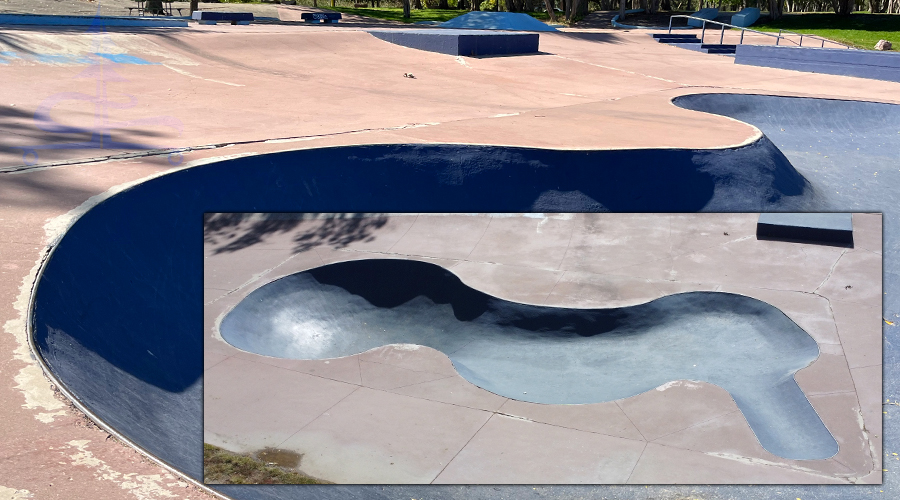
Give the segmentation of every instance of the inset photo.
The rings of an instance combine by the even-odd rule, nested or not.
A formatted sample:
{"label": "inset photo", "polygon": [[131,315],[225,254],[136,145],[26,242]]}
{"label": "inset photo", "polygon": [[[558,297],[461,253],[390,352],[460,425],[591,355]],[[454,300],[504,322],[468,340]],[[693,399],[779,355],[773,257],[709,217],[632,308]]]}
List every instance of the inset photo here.
{"label": "inset photo", "polygon": [[524,213],[495,214],[432,213],[206,213],[204,221],[204,482],[208,484],[847,484],[881,469],[882,219],[881,213],[704,213],[700,214]]}

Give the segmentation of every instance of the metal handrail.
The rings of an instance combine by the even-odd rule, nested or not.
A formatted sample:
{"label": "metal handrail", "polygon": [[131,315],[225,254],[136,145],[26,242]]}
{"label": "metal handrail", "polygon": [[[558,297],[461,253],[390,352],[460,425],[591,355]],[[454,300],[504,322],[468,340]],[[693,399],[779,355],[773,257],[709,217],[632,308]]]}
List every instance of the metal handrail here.
{"label": "metal handrail", "polygon": [[800,36],[800,38],[798,46],[802,46],[803,37],[805,36],[809,38],[817,39],[822,41],[821,48],[825,48],[824,47],[825,42],[828,42],[843,46],[848,48],[848,49],[852,48],[851,46],[830,40],[816,35],[808,34],[804,34],[787,30],[781,29],[779,31],[779,36],[783,33],[789,33]]}
{"label": "metal handrail", "polygon": [[709,23],[722,26],[719,45],[721,45],[724,39],[725,27],[737,29],[741,30],[741,35],[739,44],[743,44],[744,34],[747,31],[776,38],[776,45],[779,45],[781,38],[793,43],[797,43],[790,39],[781,35],[782,32],[786,32],[796,34],[801,36],[798,46],[802,46],[802,36],[812,37],[823,40],[822,48],[825,41],[846,47],[851,50],[853,47],[813,35],[805,35],[784,30],[780,30],[778,35],[770,33],[759,31],[744,27],[736,26],[716,21],[706,19],[689,15],[670,15],[668,33],[671,34],[672,28],[672,22],[673,18],[679,18],[694,19],[703,22],[701,34],[701,44],[703,44],[706,28],[706,24]]}

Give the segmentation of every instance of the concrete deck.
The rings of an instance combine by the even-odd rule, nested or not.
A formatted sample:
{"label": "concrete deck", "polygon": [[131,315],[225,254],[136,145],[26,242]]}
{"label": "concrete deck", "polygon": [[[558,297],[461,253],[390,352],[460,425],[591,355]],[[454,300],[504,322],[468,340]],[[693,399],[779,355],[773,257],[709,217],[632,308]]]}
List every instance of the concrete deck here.
{"label": "concrete deck", "polygon": [[[874,258],[854,266],[836,266],[850,252],[879,256],[880,214],[854,214],[860,244],[852,250],[808,244],[764,241],[754,238],[758,214],[569,214],[533,216],[410,214],[372,217],[363,234],[354,234],[352,220],[328,227],[322,220],[309,220],[239,250],[215,252],[233,239],[205,245],[205,316],[204,430],[206,442],[239,452],[254,452],[268,447],[287,449],[304,455],[300,468],[313,476],[340,483],[460,483],[464,484],[583,483],[687,484],[730,483],[856,483],[877,470],[880,442],[857,424],[857,411],[875,418],[880,408],[880,396],[858,394],[850,370],[858,358],[879,359],[880,263]],[[722,388],[703,382],[673,381],[639,395],[605,403],[578,405],[545,405],[499,396],[469,383],[455,371],[446,355],[433,349],[394,345],[329,360],[293,360],[259,355],[234,348],[219,336],[218,321],[250,292],[281,277],[332,262],[373,258],[416,259],[442,266],[479,291],[514,302],[589,309],[631,306],[675,293],[691,291],[726,291],[760,299],[778,307],[819,343],[820,358],[797,373],[796,380],[840,446],[839,454],[825,460],[787,460],[764,450],[730,396]],[[299,252],[291,242],[304,235],[321,233],[322,228],[354,237],[340,246],[324,243]],[[252,227],[250,223],[218,231],[239,238]],[[838,313],[852,303],[854,318]]]}
{"label": "concrete deck", "polygon": [[[764,68],[738,67],[729,58],[696,53],[656,43],[645,33],[577,29],[541,38],[543,54],[524,58],[459,59],[394,47],[350,27],[257,26],[193,26],[183,30],[147,31],[112,30],[102,40],[72,29],[0,29],[0,51],[15,53],[20,59],[0,54],[6,102],[0,103],[0,166],[13,168],[24,165],[23,148],[85,142],[95,131],[105,131],[121,142],[141,142],[148,146],[192,148],[179,157],[111,146],[109,140],[89,148],[41,150],[35,163],[59,162],[59,166],[0,174],[0,278],[0,319],[5,332],[0,338],[0,418],[6,423],[0,441],[0,493],[15,498],[207,498],[173,475],[111,439],[57,399],[28,351],[24,323],[34,274],[46,248],[65,226],[58,218],[109,189],[206,158],[342,144],[428,142],[490,143],[561,148],[720,147],[745,143],[758,133],[753,127],[727,118],[684,110],[669,104],[672,96],[701,92],[752,93],[826,97],[898,103],[900,84]],[[125,80],[107,81],[108,99],[131,107],[107,108],[110,123],[102,126],[102,112],[84,95],[74,99],[66,91],[98,96],[97,74],[77,79],[87,66],[59,64],[37,55],[91,55],[93,44],[160,64],[106,66]],[[410,489],[389,490],[387,498],[494,498],[499,495],[554,498],[615,496],[607,489],[526,488]],[[868,380],[858,391],[875,391],[881,360],[863,356],[850,372]],[[81,129],[80,134],[45,130],[33,118],[40,106],[51,106],[53,121]],[[692,494],[649,488],[646,494],[630,489],[627,497]],[[747,491],[747,496],[774,496],[776,489],[764,488]],[[136,120],[170,117],[184,125],[179,130],[171,121],[137,122]],[[712,489],[702,495],[720,499],[732,494]],[[891,320],[898,311],[891,306],[884,313]],[[855,315],[853,306],[835,312]],[[885,468],[895,459],[888,448]],[[402,78],[403,72],[416,74],[416,80]],[[348,496],[367,494],[342,489]],[[878,471],[866,480],[878,482]],[[884,490],[897,491],[892,482]],[[115,155],[135,156],[110,160]]]}

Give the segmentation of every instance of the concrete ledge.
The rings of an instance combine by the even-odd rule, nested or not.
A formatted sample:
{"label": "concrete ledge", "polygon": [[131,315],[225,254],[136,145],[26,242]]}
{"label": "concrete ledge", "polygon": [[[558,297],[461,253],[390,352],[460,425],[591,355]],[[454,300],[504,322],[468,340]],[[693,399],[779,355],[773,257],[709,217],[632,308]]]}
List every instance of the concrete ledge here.
{"label": "concrete ledge", "polygon": [[96,16],[72,16],[40,15],[0,14],[0,25],[27,25],[50,26],[109,26],[132,27],[188,27],[187,18],[161,17],[118,17]]}
{"label": "concrete ledge", "polygon": [[401,30],[371,30],[367,32],[382,40],[399,45],[422,50],[458,56],[476,56],[538,53],[539,39],[538,33],[508,32],[501,32],[481,30],[421,29]]}
{"label": "concrete ledge", "polygon": [[774,240],[811,243],[818,243],[839,246],[853,246],[852,223],[852,213],[762,213],[757,224],[757,239],[766,240]]}
{"label": "concrete ledge", "polygon": [[736,64],[752,65],[819,73],[900,82],[900,53],[891,53],[844,49],[745,45],[737,45],[735,60]]}

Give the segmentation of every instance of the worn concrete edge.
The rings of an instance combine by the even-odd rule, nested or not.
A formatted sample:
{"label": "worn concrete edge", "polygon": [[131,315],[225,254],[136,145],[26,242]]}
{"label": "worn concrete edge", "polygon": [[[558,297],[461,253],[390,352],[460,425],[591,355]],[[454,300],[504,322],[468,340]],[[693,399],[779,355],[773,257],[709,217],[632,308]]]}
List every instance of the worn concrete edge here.
{"label": "worn concrete edge", "polygon": [[[126,445],[131,447],[162,468],[198,488],[205,493],[224,500],[231,499],[179,470],[151,453],[125,436],[109,425],[85,406],[80,401],[52,371],[41,355],[35,341],[34,310],[37,292],[37,285],[49,260],[69,228],[91,209],[108,199],[147,181],[193,167],[224,160],[251,155],[256,153],[241,154],[202,159],[191,162],[179,168],[157,173],[111,187],[102,193],[92,196],[77,207],[62,215],[50,219],[43,225],[47,242],[31,272],[23,279],[17,303],[27,300],[27,307],[23,310],[18,308],[21,316],[5,324],[5,329],[9,331],[11,323],[20,325],[24,321],[26,341],[30,350],[31,358],[37,362],[46,378],[81,412],[99,427]],[[20,388],[21,392],[28,398],[26,390]],[[26,359],[17,358],[27,363]]]}

